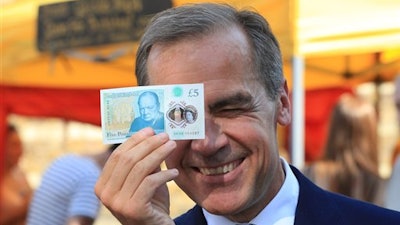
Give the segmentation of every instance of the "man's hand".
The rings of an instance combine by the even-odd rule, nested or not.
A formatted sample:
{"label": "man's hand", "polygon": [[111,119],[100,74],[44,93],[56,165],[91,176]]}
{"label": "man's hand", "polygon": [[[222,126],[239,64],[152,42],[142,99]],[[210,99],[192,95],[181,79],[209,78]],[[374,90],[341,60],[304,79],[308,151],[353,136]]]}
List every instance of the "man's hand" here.
{"label": "man's hand", "polygon": [[175,224],[169,215],[170,200],[166,182],[170,181],[178,176],[178,171],[175,169],[161,171],[160,165],[171,152],[175,149],[176,145],[174,141],[169,140],[168,135],[164,133],[154,135],[154,131],[150,128],[145,128],[132,136],[115,150],[109,158],[95,187],[95,193],[105,205],[122,224],[127,225],[160,225]]}

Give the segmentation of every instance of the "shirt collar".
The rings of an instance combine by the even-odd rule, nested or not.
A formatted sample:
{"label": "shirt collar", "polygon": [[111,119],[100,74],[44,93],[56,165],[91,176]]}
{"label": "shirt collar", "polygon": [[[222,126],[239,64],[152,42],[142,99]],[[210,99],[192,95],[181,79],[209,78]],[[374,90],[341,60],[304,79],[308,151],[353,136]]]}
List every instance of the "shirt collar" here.
{"label": "shirt collar", "polygon": [[[294,225],[294,220],[296,208],[299,196],[299,184],[289,165],[284,158],[280,158],[285,172],[285,179],[283,184],[281,188],[277,194],[272,200],[255,218],[250,221],[251,224],[262,225]],[[212,214],[203,209],[204,214],[208,225],[233,225],[237,224],[222,216]]]}

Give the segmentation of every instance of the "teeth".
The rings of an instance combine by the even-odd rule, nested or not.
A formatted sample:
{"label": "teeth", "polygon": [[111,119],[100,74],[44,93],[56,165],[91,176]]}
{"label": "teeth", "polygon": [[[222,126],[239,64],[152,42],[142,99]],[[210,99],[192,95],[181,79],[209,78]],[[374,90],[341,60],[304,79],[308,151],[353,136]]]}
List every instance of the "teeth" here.
{"label": "teeth", "polygon": [[238,165],[238,163],[236,162],[231,162],[233,163],[226,164],[226,165],[214,168],[199,168],[200,172],[205,175],[216,175],[225,174],[231,171],[237,167]]}

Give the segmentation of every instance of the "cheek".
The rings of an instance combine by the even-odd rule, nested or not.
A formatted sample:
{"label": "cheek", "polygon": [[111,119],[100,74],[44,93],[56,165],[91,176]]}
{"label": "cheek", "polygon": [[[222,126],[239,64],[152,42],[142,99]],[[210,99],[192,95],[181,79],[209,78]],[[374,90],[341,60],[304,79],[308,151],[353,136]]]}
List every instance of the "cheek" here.
{"label": "cheek", "polygon": [[277,138],[275,130],[275,127],[272,122],[268,122],[268,120],[250,119],[240,119],[242,120],[237,120],[233,123],[226,123],[224,126],[225,134],[226,134],[243,148],[252,152],[250,153],[256,157],[252,158],[255,162],[254,163],[263,165],[265,161],[269,161],[274,160],[279,157],[278,153]]}
{"label": "cheek", "polygon": [[224,133],[237,141],[241,143],[247,143],[247,145],[251,145],[252,147],[262,145],[269,142],[274,140],[275,136],[276,136],[274,130],[275,128],[272,123],[270,123],[266,120],[258,118],[238,118],[230,121],[224,120],[226,121],[221,122],[221,127],[223,127]]}
{"label": "cheek", "polygon": [[181,165],[183,161],[185,152],[188,147],[190,143],[190,141],[176,141],[177,143],[177,145],[174,151],[166,158],[165,162],[167,167],[170,168],[176,168],[178,169],[182,167]]}
{"label": "cheek", "polygon": [[172,154],[168,156],[165,160],[166,165],[168,169],[177,168],[177,161],[178,157],[176,157],[176,156],[173,152]]}

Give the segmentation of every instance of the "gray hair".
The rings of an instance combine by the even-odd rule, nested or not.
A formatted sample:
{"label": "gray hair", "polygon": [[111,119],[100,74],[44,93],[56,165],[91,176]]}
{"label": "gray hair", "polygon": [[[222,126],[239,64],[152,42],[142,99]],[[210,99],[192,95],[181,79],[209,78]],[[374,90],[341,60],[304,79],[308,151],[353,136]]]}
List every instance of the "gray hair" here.
{"label": "gray hair", "polygon": [[268,23],[261,15],[254,11],[246,10],[238,10],[226,4],[202,3],[204,4],[189,4],[178,7],[168,9],[155,15],[149,23],[143,36],[140,42],[136,57],[136,75],[139,86],[149,85],[149,81],[147,69],[147,60],[152,46],[157,43],[174,43],[187,38],[197,38],[205,36],[214,32],[220,29],[225,29],[228,27],[237,26],[243,30],[247,36],[251,47],[250,49],[254,70],[260,81],[264,86],[269,98],[276,99],[284,80],[282,69],[282,58],[278,43],[270,28]]}

